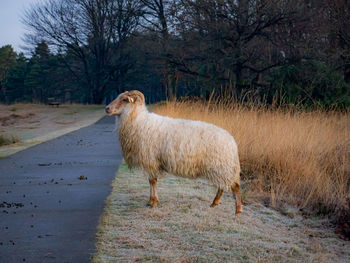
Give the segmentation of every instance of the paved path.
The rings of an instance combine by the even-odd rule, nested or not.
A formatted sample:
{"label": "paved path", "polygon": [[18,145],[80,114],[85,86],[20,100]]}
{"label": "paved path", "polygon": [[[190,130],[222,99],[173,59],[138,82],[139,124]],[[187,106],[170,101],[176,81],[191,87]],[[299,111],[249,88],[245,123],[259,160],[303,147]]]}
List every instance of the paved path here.
{"label": "paved path", "polygon": [[33,147],[0,160],[0,262],[67,262],[71,263],[88,262],[96,249],[94,245],[96,229],[100,215],[103,213],[104,202],[111,190],[110,186],[122,158],[116,135],[114,131],[114,117],[105,117],[95,124]]}

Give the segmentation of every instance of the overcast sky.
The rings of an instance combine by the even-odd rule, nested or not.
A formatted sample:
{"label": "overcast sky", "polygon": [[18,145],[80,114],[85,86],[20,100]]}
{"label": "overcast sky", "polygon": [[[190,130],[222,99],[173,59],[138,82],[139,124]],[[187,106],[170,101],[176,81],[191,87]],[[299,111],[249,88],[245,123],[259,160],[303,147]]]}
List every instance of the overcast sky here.
{"label": "overcast sky", "polygon": [[11,43],[16,52],[22,51],[20,47],[24,45],[23,41],[21,39],[26,31],[25,32],[25,27],[20,21],[21,16],[22,16],[25,9],[30,7],[32,3],[40,2],[40,0],[0,0],[0,47]]}

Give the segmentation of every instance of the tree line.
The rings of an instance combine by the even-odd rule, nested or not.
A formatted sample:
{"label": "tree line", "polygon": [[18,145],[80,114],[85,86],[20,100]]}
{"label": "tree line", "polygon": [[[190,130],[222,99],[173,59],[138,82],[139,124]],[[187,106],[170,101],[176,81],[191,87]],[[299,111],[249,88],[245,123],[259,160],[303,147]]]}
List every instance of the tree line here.
{"label": "tree line", "polygon": [[96,103],[106,103],[123,91],[129,89],[138,89],[144,92],[149,102],[195,96],[206,98],[213,94],[220,96],[233,96],[241,100],[248,98],[257,103],[272,103],[278,101],[294,104],[346,107],[350,105],[350,5],[344,0],[173,0],[46,0],[25,11],[22,20],[29,30],[24,39],[31,50],[30,57],[15,53],[10,45],[0,48],[0,101],[7,103],[21,101],[46,102],[48,98],[53,97],[65,102]]}

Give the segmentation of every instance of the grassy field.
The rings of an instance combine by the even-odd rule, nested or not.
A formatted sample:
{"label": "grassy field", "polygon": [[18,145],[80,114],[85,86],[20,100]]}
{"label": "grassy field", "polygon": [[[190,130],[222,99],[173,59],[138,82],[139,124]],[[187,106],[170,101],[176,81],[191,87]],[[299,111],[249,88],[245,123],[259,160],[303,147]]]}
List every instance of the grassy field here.
{"label": "grassy field", "polygon": [[[152,106],[152,110],[159,114],[173,117],[200,120],[213,123],[229,131],[235,138],[238,144],[242,170],[242,193],[245,204],[241,215],[234,217],[234,201],[230,193],[225,194],[220,205],[214,209],[209,206],[217,191],[205,181],[195,181],[174,177],[160,179],[158,185],[159,189],[160,205],[154,209],[146,207],[149,194],[149,185],[146,177],[137,171],[129,171],[124,163],[120,168],[113,185],[113,191],[108,199],[104,215],[101,219],[98,233],[97,252],[94,257],[94,262],[303,262],[350,262],[350,243],[339,238],[349,234],[350,206],[350,118],[348,113],[313,111],[306,112],[290,108],[270,109],[242,106],[235,103],[169,102]],[[333,224],[337,219],[338,228]]]}
{"label": "grassy field", "polygon": [[155,108],[156,113],[173,117],[200,120],[212,123],[229,131],[237,141],[242,170],[243,181],[252,183],[255,189],[253,195],[259,192],[264,195],[265,201],[274,208],[283,207],[286,203],[293,204],[301,209],[314,211],[319,214],[342,216],[342,220],[350,220],[350,115],[347,113],[316,111],[305,112],[291,108],[283,108],[271,110],[254,107],[245,107],[236,103],[225,103],[217,102],[211,103],[175,102],[162,104]]}
{"label": "grassy field", "polygon": [[0,104],[0,158],[44,141],[51,139],[93,123],[104,115],[103,106],[99,105],[64,104],[57,107],[59,108],[41,104],[21,104],[8,105]]}
{"label": "grassy field", "polygon": [[97,237],[97,251],[92,261],[96,263],[103,262],[350,262],[350,243],[339,238],[330,227],[325,219],[310,218],[306,219],[291,206],[287,213],[282,213],[244,196],[246,204],[238,217],[234,217],[234,200],[230,193],[224,194],[220,205],[214,208],[209,207],[217,189],[208,185],[206,181],[192,180],[170,176],[160,179],[158,184],[160,204],[157,208],[146,207],[149,195],[149,186],[147,178],[141,172],[128,170],[126,164],[122,164],[113,183],[113,191],[107,201],[105,212],[100,221]]}

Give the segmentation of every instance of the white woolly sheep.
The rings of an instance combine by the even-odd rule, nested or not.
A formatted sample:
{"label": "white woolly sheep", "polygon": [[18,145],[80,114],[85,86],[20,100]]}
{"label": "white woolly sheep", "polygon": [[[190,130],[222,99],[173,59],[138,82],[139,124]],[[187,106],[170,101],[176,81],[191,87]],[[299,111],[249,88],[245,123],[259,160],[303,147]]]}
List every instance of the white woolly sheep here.
{"label": "white woolly sheep", "polygon": [[166,117],[151,113],[146,109],[144,94],[135,90],[122,93],[106,107],[106,112],[110,115],[115,115],[119,117],[117,129],[124,159],[130,168],[140,168],[149,176],[150,190],[150,198],[148,205],[154,207],[158,205],[157,178],[166,173],[181,177],[192,178],[205,177],[215,186],[219,188],[211,207],[217,206],[224,190],[231,189],[236,199],[236,215],[242,211],[240,191],[240,166],[237,147],[235,140],[227,131],[209,123]]}

